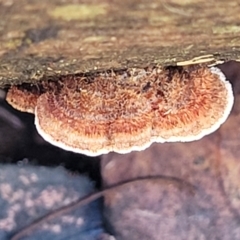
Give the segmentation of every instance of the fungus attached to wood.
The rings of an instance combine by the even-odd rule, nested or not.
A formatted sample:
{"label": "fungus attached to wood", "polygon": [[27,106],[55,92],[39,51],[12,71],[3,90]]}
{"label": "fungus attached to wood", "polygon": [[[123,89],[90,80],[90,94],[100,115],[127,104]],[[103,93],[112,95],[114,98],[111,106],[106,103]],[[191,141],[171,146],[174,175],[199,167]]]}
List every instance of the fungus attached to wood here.
{"label": "fungus attached to wood", "polygon": [[57,81],[39,83],[34,87],[14,86],[10,88],[7,97],[7,101],[19,110],[35,113],[35,123],[38,131],[46,141],[64,149],[92,156],[103,154],[112,151],[126,153],[135,150],[143,150],[155,142],[193,141],[213,132],[225,121],[231,110],[233,103],[233,95],[231,86],[221,71],[215,67],[210,68],[199,65],[193,65],[184,67],[169,67],[165,68],[151,67],[144,69],[133,69],[121,71],[110,71],[67,76],[63,76]]}
{"label": "fungus attached to wood", "polygon": [[37,104],[38,97],[40,96],[40,93],[36,85],[24,84],[23,84],[19,86],[11,86],[11,87],[8,92],[7,95],[6,99],[8,103],[18,110],[21,111],[35,114],[35,108]]}

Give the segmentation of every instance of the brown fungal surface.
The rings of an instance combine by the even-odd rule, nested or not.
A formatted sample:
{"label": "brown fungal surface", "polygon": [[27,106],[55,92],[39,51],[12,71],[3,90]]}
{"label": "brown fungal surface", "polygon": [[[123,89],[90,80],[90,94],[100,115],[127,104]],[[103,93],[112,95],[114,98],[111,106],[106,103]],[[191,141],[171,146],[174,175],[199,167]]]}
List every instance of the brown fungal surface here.
{"label": "brown fungal surface", "polygon": [[9,92],[11,96],[6,99],[11,103],[21,102],[21,106],[12,105],[21,110],[35,108],[35,124],[43,138],[51,143],[64,149],[93,156],[115,151],[121,153],[125,153],[135,150],[143,150],[154,142],[179,141],[189,141],[196,140],[216,130],[226,119],[233,105],[232,87],[218,68],[210,68],[198,65],[184,67],[172,67],[164,68],[154,67],[143,69],[133,69],[122,71],[110,71],[61,77],[58,82],[40,83],[41,90],[34,95],[33,91],[23,89],[18,87],[16,91],[14,86]]}
{"label": "brown fungal surface", "polygon": [[40,92],[36,85],[31,86],[31,84],[29,87],[29,84],[24,84],[22,85],[16,86],[12,86],[9,90],[6,97],[7,102],[12,105],[16,109],[24,112],[33,113],[35,112],[35,108],[37,103],[37,100],[40,95]]}

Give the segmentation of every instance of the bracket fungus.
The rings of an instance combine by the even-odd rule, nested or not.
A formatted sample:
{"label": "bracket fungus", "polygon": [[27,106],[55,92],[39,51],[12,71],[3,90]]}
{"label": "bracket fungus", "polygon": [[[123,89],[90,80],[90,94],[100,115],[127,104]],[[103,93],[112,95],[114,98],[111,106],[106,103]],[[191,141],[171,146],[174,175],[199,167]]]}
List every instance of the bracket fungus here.
{"label": "bracket fungus", "polygon": [[39,82],[35,84],[26,84],[10,87],[6,100],[19,110],[35,113],[35,122],[37,130],[44,139],[52,144],[67,150],[92,156],[103,154],[113,151],[121,153],[125,153],[136,150],[143,150],[155,142],[171,142],[180,141],[184,142],[196,140],[215,131],[227,118],[232,108],[233,102],[233,95],[231,86],[221,71],[215,67],[210,68],[200,65],[192,65],[181,67],[150,67],[143,69],[113,70],[109,71],[62,76],[56,81],[51,80]]}

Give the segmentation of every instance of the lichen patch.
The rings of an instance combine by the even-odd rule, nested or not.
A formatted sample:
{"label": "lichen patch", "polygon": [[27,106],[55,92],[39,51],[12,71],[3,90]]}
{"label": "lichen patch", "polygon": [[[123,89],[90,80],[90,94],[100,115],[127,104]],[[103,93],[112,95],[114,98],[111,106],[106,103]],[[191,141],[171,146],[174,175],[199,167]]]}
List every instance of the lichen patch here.
{"label": "lichen patch", "polygon": [[106,13],[106,5],[102,4],[96,4],[92,5],[88,4],[66,4],[68,5],[58,6],[51,10],[49,10],[49,15],[55,18],[59,18],[63,19],[67,21],[74,20],[86,20],[93,19],[101,15],[107,14]]}

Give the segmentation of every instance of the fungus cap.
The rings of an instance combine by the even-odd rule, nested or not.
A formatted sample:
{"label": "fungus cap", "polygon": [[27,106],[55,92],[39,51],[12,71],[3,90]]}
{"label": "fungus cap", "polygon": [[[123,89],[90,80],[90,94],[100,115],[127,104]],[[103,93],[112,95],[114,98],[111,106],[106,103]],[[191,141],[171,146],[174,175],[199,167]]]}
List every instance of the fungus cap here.
{"label": "fungus cap", "polygon": [[145,69],[131,69],[127,72],[114,72],[114,71],[98,73],[93,76],[70,76],[62,77],[56,85],[56,90],[46,91],[37,96],[35,111],[35,123],[38,131],[45,140],[57,146],[67,150],[92,156],[103,154],[113,151],[121,153],[125,153],[136,150],[143,150],[155,142],[171,142],[180,141],[184,142],[196,140],[215,131],[227,118],[232,108],[233,102],[233,95],[231,86],[221,71],[215,67],[209,68],[201,66],[185,66],[187,67],[160,68],[156,67]]}
{"label": "fungus cap", "polygon": [[12,86],[8,91],[6,98],[7,102],[15,108],[20,111],[31,113],[34,113],[37,102],[37,100],[40,95],[40,94],[35,91],[26,89],[22,86]]}

